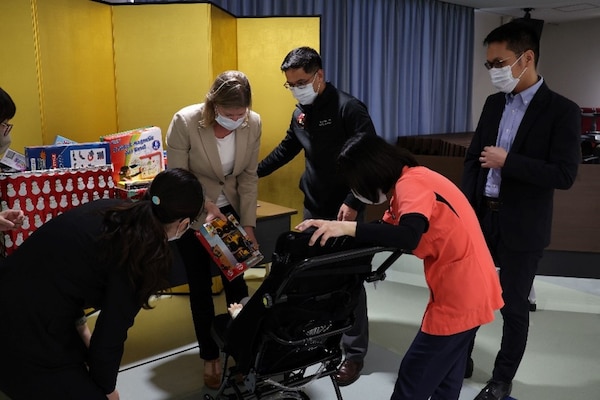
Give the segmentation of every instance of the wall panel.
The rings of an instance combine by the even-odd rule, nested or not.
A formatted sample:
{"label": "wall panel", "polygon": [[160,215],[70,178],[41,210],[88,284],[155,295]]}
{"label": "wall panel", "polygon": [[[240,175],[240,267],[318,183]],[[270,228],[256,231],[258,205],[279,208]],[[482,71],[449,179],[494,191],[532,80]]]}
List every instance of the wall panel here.
{"label": "wall panel", "polygon": [[162,130],[164,136],[174,113],[184,106],[202,101],[212,78],[210,51],[210,4],[158,4],[154,5],[113,6],[113,15],[117,97],[117,105],[119,121],[118,126],[119,131],[150,125],[158,125]]}
{"label": "wall panel", "polygon": [[100,136],[116,129],[116,118],[111,25],[111,7],[90,1],[72,0],[62,0],[44,1],[36,0],[37,5],[39,33],[39,73],[41,85],[41,111],[43,123],[42,139],[44,143],[52,143],[57,133],[77,141],[88,141],[97,140]]}
{"label": "wall panel", "polygon": [[[319,17],[291,17],[275,18],[238,18],[237,38],[238,46],[238,68],[248,75],[253,91],[253,109],[261,115],[263,126],[260,159],[267,155],[285,136],[296,102],[290,91],[284,88],[285,76],[279,68],[286,54],[295,47],[309,46],[319,50],[320,22]],[[259,199],[297,209],[300,213],[292,217],[292,225],[301,220],[303,205],[303,194],[298,188],[299,179],[304,169],[304,154],[302,151],[294,160],[269,176],[259,180]]]}
{"label": "wall panel", "polygon": [[11,133],[12,141],[11,148],[16,151],[23,152],[23,147],[28,144],[42,144],[42,124],[40,108],[40,89],[38,85],[38,78],[36,60],[36,47],[33,26],[33,11],[34,1],[14,0],[1,0],[0,5],[0,14],[3,18],[0,27],[0,38],[10,38],[10,40],[2,40],[2,59],[0,63],[0,85],[11,97],[16,104],[17,110],[16,115],[11,121],[14,125]]}

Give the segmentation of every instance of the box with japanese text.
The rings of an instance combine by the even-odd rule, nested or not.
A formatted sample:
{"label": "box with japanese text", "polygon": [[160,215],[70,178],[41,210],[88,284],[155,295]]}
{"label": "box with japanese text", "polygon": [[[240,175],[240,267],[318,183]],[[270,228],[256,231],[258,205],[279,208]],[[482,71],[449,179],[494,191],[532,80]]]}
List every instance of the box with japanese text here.
{"label": "box with japanese text", "polygon": [[14,151],[9,148],[5,152],[0,159],[0,164],[6,166],[15,171],[24,171],[27,169],[25,156],[24,155]]}
{"label": "box with japanese text", "polygon": [[38,146],[25,146],[25,157],[28,170],[32,171],[62,168],[83,168],[105,166],[111,164],[110,151],[108,144],[103,142],[92,142],[88,143],[67,144]]}

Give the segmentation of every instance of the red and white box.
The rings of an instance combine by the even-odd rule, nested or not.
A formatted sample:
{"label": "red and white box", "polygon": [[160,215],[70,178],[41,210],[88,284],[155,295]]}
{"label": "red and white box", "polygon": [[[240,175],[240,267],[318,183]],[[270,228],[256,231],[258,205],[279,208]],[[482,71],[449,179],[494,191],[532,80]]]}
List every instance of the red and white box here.
{"label": "red and white box", "polygon": [[25,215],[25,219],[21,229],[3,232],[3,238],[6,254],[10,254],[28,237],[45,222],[69,209],[96,199],[115,197],[115,186],[112,176],[112,166],[97,167],[80,169],[63,169],[0,174],[0,189],[1,209],[22,209]]}

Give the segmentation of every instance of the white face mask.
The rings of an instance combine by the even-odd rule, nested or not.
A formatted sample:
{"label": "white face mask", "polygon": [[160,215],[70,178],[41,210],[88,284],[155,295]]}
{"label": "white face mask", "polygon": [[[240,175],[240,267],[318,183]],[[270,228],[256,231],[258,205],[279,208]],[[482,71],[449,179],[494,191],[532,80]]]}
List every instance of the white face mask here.
{"label": "white face mask", "polygon": [[172,241],[177,240],[181,237],[186,230],[190,228],[190,224],[188,221],[187,226],[185,229],[184,228],[181,234],[179,234],[179,224],[178,226],[175,235],[172,237],[168,237],[167,241]]}
{"label": "white face mask", "polygon": [[351,191],[355,198],[362,202],[362,203],[371,205],[375,204],[376,205],[381,204],[388,200],[386,194],[381,191],[381,189],[378,189],[378,195],[379,197],[377,202],[374,202],[362,196],[356,192],[357,191],[351,190]]}
{"label": "white face mask", "polygon": [[230,131],[232,131],[236,129],[242,125],[244,123],[245,117],[239,118],[239,119],[235,121],[229,118],[217,114],[215,118],[215,121],[224,128]]}
{"label": "white face mask", "polygon": [[511,65],[508,65],[504,67],[500,68],[491,68],[489,72],[493,86],[500,91],[506,93],[511,93],[519,83],[520,79],[527,69],[526,67],[521,74],[517,78],[513,77],[512,72],[512,67],[520,60],[524,53]]}
{"label": "white face mask", "polygon": [[317,92],[315,92],[312,85],[310,85],[307,87],[302,89],[298,88],[290,88],[294,97],[300,104],[305,105],[309,105],[313,103],[317,96]]}

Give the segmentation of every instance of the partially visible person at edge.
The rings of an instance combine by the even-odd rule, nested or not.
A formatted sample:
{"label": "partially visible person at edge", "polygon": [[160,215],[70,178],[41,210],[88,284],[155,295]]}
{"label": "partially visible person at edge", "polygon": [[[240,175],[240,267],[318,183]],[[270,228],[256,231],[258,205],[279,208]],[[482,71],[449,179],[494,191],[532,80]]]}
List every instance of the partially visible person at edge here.
{"label": "partially visible person at edge", "polygon": [[[151,308],[149,301],[151,296],[169,287],[168,279],[172,261],[168,243],[183,234],[201,211],[203,203],[202,187],[190,172],[180,169],[172,169],[159,173],[153,180],[143,199],[136,202],[117,199],[104,199],[90,202],[65,212],[42,225],[14,252],[0,262],[0,352],[0,390],[14,400],[119,399],[116,382],[127,333],[140,309]],[[92,334],[86,328],[84,311],[88,307],[100,311]]]}
{"label": "partially visible person at edge", "polygon": [[[305,170],[300,181],[300,188],[304,194],[304,218],[317,218],[347,220],[364,220],[364,205],[352,195],[336,170],[335,159],[345,141],[359,132],[366,132],[375,135],[375,129],[365,105],[354,97],[334,87],[331,83],[326,81],[321,58],[317,51],[308,47],[300,47],[292,50],[286,55],[280,67],[286,78],[285,86],[298,102],[285,137],[276,148],[259,163],[258,170],[259,177],[267,176],[289,162],[303,150],[305,158]],[[345,352],[345,359],[335,375],[337,382],[342,386],[348,385],[357,380],[363,367],[369,341],[366,293],[363,289],[356,312],[355,323],[352,329],[343,336],[342,342]]]}
{"label": "partially visible person at edge", "polygon": [[[217,218],[226,220],[225,214],[232,213],[237,219],[255,245],[258,246],[254,232],[256,223],[258,181],[257,168],[261,134],[261,117],[250,109],[252,102],[250,82],[241,71],[225,71],[216,78],[206,96],[204,103],[187,106],[176,113],[171,121],[166,137],[166,144],[169,167],[181,167],[192,172],[205,189],[206,201],[204,210],[199,220],[177,243],[187,273],[190,292],[190,304],[201,357],[204,361],[204,384],[213,390],[219,387],[222,376],[219,348],[211,336],[210,330],[215,314],[212,293],[211,255],[204,248],[193,233],[204,223]],[[248,288],[242,274],[230,282],[221,274],[227,304],[238,303],[248,295]]]}
{"label": "partially visible person at edge", "polygon": [[[2,156],[10,146],[11,142],[11,138],[10,133],[12,129],[13,125],[9,123],[16,113],[16,106],[9,94],[0,87],[0,156]],[[20,210],[5,210],[0,212],[0,230],[18,229],[21,225],[23,221],[23,212]]]}
{"label": "partially visible person at edge", "polygon": [[[477,213],[490,250],[499,271],[505,305],[502,309],[503,323],[502,341],[494,365],[492,377],[478,395],[476,400],[500,400],[510,395],[514,378],[525,351],[528,334],[530,305],[528,298],[543,250],[550,243],[554,189],[568,189],[574,183],[581,157],[580,148],[580,108],[573,102],[550,90],[536,69],[539,58],[539,38],[529,25],[521,22],[512,22],[494,29],[484,40],[487,50],[485,66],[489,71],[492,83],[499,92],[488,97],[483,108],[477,128],[465,158],[462,189]],[[465,377],[472,375],[473,359],[469,357]]]}
{"label": "partially visible person at edge", "polygon": [[11,138],[10,133],[12,129],[13,125],[8,122],[15,116],[16,112],[16,108],[15,104],[9,94],[0,87],[0,156],[3,155],[10,146],[11,142]]}
{"label": "partially visible person at edge", "polygon": [[425,167],[420,166],[410,153],[374,135],[359,135],[349,139],[338,157],[339,169],[357,197],[366,203],[383,203],[389,199],[389,209],[384,213],[382,221],[371,223],[309,219],[302,222],[296,228],[301,231],[316,228],[309,242],[310,245],[323,245],[330,237],[351,236],[358,242],[397,248],[413,254],[424,261],[425,280],[431,294],[419,331],[402,360],[391,400],[455,400],[459,398],[462,385],[469,345],[480,325],[493,321],[495,313],[503,304],[498,276],[474,211],[460,189],[445,177]]}

